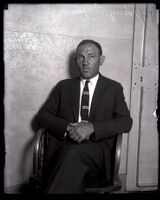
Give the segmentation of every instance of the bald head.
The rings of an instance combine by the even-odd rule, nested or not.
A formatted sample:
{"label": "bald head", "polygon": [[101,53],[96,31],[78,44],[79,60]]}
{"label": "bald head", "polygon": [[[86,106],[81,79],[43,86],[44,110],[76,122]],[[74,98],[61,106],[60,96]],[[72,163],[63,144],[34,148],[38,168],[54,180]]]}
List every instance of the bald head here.
{"label": "bald head", "polygon": [[76,52],[77,50],[80,46],[82,46],[88,44],[92,44],[93,45],[98,49],[100,57],[102,54],[102,49],[101,45],[97,42],[93,41],[95,40],[90,40],[88,39],[86,40],[81,41],[77,47]]}

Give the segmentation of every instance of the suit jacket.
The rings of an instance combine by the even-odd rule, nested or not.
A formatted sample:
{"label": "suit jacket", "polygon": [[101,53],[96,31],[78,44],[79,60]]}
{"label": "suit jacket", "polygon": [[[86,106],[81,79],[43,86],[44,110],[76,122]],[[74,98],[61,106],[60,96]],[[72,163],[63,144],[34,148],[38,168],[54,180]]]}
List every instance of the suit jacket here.
{"label": "suit jacket", "polygon": [[[132,120],[124,98],[123,89],[120,83],[112,80],[105,77],[100,74],[95,90],[92,101],[90,112],[89,121],[92,122],[95,130],[95,142],[99,142],[103,149],[104,153],[105,160],[106,174],[107,180],[111,178],[111,171],[109,162],[111,162],[111,153],[113,146],[115,135],[122,133],[129,132],[131,128],[132,124]],[[38,115],[38,121],[41,128],[46,128],[51,131],[53,135],[60,139],[64,139],[64,134],[69,123],[72,122],[78,122],[79,103],[80,91],[80,77],[75,77],[77,78],[63,80],[59,82],[51,93],[45,104],[41,108]]]}

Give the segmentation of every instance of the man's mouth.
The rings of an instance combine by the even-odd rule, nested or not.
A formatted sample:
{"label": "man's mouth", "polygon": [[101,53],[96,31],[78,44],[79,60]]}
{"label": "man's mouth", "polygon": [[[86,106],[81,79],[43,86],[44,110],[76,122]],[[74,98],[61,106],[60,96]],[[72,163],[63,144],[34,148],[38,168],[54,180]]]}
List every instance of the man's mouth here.
{"label": "man's mouth", "polygon": [[89,68],[82,68],[83,71],[89,71],[91,69]]}

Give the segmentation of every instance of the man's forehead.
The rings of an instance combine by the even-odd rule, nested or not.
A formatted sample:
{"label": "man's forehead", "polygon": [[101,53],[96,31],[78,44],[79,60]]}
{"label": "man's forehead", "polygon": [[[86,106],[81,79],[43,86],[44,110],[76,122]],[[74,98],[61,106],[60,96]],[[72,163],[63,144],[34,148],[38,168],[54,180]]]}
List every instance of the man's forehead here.
{"label": "man's forehead", "polygon": [[80,45],[77,49],[77,52],[85,51],[88,52],[95,51],[93,52],[97,52],[100,50],[96,47],[97,46],[92,43],[87,43],[85,44]]}

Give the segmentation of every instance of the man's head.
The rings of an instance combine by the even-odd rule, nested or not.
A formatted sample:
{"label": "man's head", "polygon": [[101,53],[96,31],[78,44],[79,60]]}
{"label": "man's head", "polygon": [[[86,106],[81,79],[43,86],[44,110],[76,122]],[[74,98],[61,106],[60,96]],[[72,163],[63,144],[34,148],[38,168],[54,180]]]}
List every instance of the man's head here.
{"label": "man's head", "polygon": [[99,69],[100,65],[102,65],[105,58],[102,54],[102,49],[100,44],[92,40],[84,40],[77,46],[76,53],[76,57],[75,59],[80,71],[80,75],[85,79],[89,79],[94,77],[95,76],[99,73]]}

